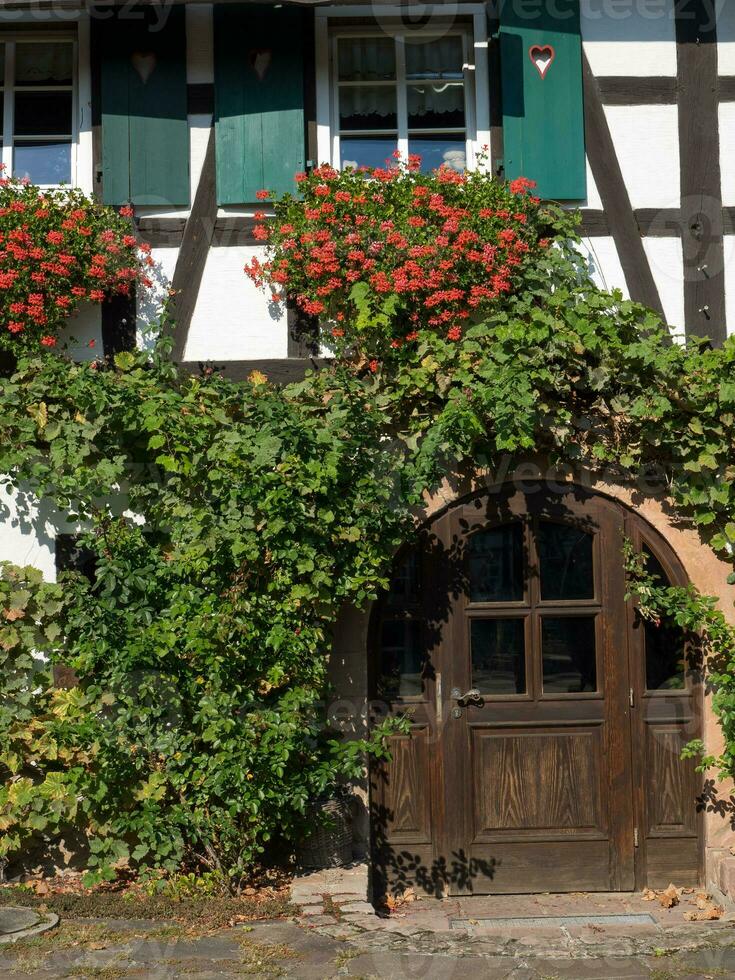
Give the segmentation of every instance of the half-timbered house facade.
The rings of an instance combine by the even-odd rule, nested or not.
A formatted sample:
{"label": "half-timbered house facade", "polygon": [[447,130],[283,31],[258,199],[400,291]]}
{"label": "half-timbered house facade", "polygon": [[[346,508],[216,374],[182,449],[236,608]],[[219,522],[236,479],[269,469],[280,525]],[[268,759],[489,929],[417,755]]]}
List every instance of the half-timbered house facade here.
{"label": "half-timbered house facade", "polygon": [[[713,0],[506,0],[502,2],[364,3],[32,2],[12,1],[0,6],[1,153],[8,170],[41,185],[73,184],[111,205],[132,204],[136,234],[153,248],[155,284],[146,294],[80,312],[68,328],[79,357],[91,356],[85,343],[93,337],[106,353],[149,343],[166,299],[174,296],[173,358],[188,371],[214,368],[237,380],[258,368],[276,382],[296,378],[323,356],[307,324],[255,288],[242,269],[261,249],[253,234],[258,190],[293,191],[295,174],[323,161],[339,166],[380,164],[395,151],[421,154],[425,166],[486,167],[500,177],[533,177],[541,195],[582,210],[583,254],[598,282],[662,313],[675,339],[696,335],[721,344],[735,325],[735,4]],[[489,494],[480,480],[444,487],[426,503],[426,524],[441,543],[471,534],[467,591],[457,598],[427,556],[404,566],[389,597],[372,611],[346,610],[335,634],[334,681],[363,726],[371,699],[412,714],[414,732],[396,740],[390,767],[357,788],[356,847],[370,857],[379,883],[405,881],[436,891],[628,890],[646,884],[711,884],[735,892],[728,808],[703,797],[700,777],[679,757],[682,744],[698,736],[716,753],[718,730],[697,677],[680,671],[671,649],[635,627],[625,603],[622,565],[615,542],[625,530],[672,583],[690,581],[732,609],[725,568],[656,501],[636,502],[624,487],[568,488],[553,498],[516,489]],[[56,572],[55,516],[17,513],[12,504],[0,534],[0,558]],[[423,624],[442,607],[448,624],[429,673],[416,669]]]}

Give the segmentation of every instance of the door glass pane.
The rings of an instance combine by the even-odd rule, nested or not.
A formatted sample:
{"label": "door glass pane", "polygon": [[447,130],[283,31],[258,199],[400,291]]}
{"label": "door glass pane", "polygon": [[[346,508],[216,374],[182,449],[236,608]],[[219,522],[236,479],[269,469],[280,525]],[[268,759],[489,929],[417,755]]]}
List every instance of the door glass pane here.
{"label": "door glass pane", "polygon": [[541,591],[542,600],[594,599],[594,588],[592,534],[569,525],[544,521],[539,524],[537,544],[540,569]]}
{"label": "door glass pane", "polygon": [[469,561],[470,601],[477,602],[521,601],[524,594],[523,565],[523,526],[516,522],[476,533],[469,539]]}
{"label": "door glass pane", "polygon": [[597,690],[595,637],[595,616],[583,617],[542,617],[543,688],[544,693],[577,693]]}
{"label": "door glass pane", "polygon": [[380,666],[377,686],[378,694],[387,697],[405,697],[422,695],[422,681],[423,659],[421,649],[421,634],[420,623],[415,619],[385,620],[382,625]]}
{"label": "door glass pane", "polygon": [[521,694],[526,692],[524,627],[524,619],[473,619],[470,624],[471,638],[472,686],[479,689],[482,694]]}
{"label": "door glass pane", "polygon": [[387,602],[392,607],[403,607],[418,600],[419,587],[418,578],[418,558],[415,552],[411,551],[401,558],[395,567],[391,580]]}
{"label": "door glass pane", "polygon": [[[646,668],[646,689],[651,690],[683,690],[685,686],[686,654],[684,633],[676,624],[661,622],[658,626],[653,622],[645,621],[644,628]],[[649,551],[646,561],[646,571],[657,579],[656,585],[667,586],[671,584],[659,561]]]}

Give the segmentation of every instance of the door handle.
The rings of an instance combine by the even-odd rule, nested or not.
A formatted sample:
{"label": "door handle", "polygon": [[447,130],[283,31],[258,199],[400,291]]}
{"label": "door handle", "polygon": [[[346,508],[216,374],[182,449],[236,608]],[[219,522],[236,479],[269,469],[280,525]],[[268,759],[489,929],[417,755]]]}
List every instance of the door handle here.
{"label": "door handle", "polygon": [[472,688],[462,694],[458,688],[453,688],[451,692],[452,699],[455,699],[458,705],[465,707],[471,704],[480,705],[484,704],[484,700],[479,689]]}

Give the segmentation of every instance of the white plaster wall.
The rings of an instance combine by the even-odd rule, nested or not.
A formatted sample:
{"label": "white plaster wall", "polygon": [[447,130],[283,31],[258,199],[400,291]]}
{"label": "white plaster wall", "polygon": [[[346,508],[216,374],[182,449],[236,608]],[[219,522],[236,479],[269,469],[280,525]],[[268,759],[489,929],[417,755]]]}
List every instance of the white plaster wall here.
{"label": "white plaster wall", "polygon": [[0,562],[8,561],[21,566],[30,565],[40,570],[47,581],[55,581],[56,572],[55,568],[54,545],[55,529],[50,509],[43,504],[40,508],[34,497],[24,493],[8,493],[4,485],[0,490]]}
{"label": "white plaster wall", "polygon": [[179,252],[179,248],[154,248],[150,253],[155,263],[148,273],[153,282],[152,287],[146,289],[140,288],[137,292],[137,342],[139,347],[151,347],[158,332],[157,327],[174,271]]}
{"label": "white plaster wall", "polygon": [[729,336],[735,332],[735,235],[726,235],[724,238],[724,257],[725,279],[726,313],[727,327]]}
{"label": "white plaster wall", "polygon": [[612,237],[595,237],[582,239],[582,253],[587,261],[592,278],[599,287],[608,291],[620,289],[625,299],[629,298],[627,286],[615,243]]}
{"label": "white plaster wall", "polygon": [[655,283],[658,289],[666,320],[672,328],[672,333],[676,335],[683,332],[684,312],[683,254],[681,241],[677,238],[643,238],[643,244]]}
{"label": "white plaster wall", "polygon": [[262,248],[249,246],[212,247],[208,255],[195,313],[191,323],[185,353],[186,360],[232,360],[287,357],[287,336],[286,313],[283,305],[271,303],[267,294],[257,289],[243,271],[244,265],[255,256],[262,257]]}
{"label": "white plaster wall", "polygon": [[721,182],[722,202],[724,206],[735,206],[735,103],[721,103],[719,107],[720,147]]}
{"label": "white plaster wall", "polygon": [[653,106],[605,106],[605,112],[623,176],[633,208],[674,208],[680,205],[680,173],[678,123],[678,107],[673,105]]}
{"label": "white plaster wall", "polygon": [[735,74],[735,4],[730,0],[717,0],[717,26],[719,74],[731,76]]}
{"label": "white plaster wall", "polygon": [[676,75],[676,60],[674,0],[581,0],[580,9],[582,39],[593,74],[607,76],[621,76],[625,75],[646,76]]}
{"label": "white plaster wall", "polygon": [[586,157],[586,170],[587,196],[585,204],[583,206],[591,209],[602,210],[603,208],[599,192],[593,175],[588,157]]}

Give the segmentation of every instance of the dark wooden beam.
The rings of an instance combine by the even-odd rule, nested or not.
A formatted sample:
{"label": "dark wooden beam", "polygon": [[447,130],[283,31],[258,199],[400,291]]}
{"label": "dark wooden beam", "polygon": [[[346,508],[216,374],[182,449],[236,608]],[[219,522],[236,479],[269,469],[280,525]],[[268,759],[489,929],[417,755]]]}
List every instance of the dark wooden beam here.
{"label": "dark wooden beam", "polygon": [[685,327],[688,335],[708,337],[716,344],[724,342],[726,335],[723,224],[721,192],[717,37],[714,0],[690,0],[686,5],[677,5],[676,21],[682,228],[684,272]]}
{"label": "dark wooden beam", "polygon": [[603,107],[597,82],[591,70],[587,57],[583,53],[585,120],[587,152],[592,172],[616,247],[631,298],[649,307],[664,317],[661,301],[642,242]]}
{"label": "dark wooden beam", "polygon": [[[682,231],[682,218],[680,209],[671,209],[641,208],[634,210],[633,215],[640,237],[671,238],[681,237]],[[582,234],[588,237],[605,237],[611,234],[610,225],[606,211],[591,209],[581,209],[582,224],[581,228]]]}
{"label": "dark wooden beam", "polygon": [[246,380],[253,371],[260,371],[273,383],[284,384],[303,379],[308,370],[318,370],[330,363],[329,359],[310,357],[308,358],[286,358],[243,361],[222,361],[184,362],[180,364],[181,369],[189,373],[199,375],[216,373],[231,380]]}
{"label": "dark wooden beam", "polygon": [[672,76],[651,77],[615,76],[596,76],[603,104],[614,106],[625,106],[670,104],[675,105],[677,101],[677,78]]}
{"label": "dark wooden beam", "polygon": [[195,309],[206,261],[214,230],[217,212],[215,153],[215,130],[211,127],[203,166],[192,208],[184,229],[179,253],[171,285],[174,294],[173,309],[173,340],[172,359],[177,362],[183,359],[190,324]]}

